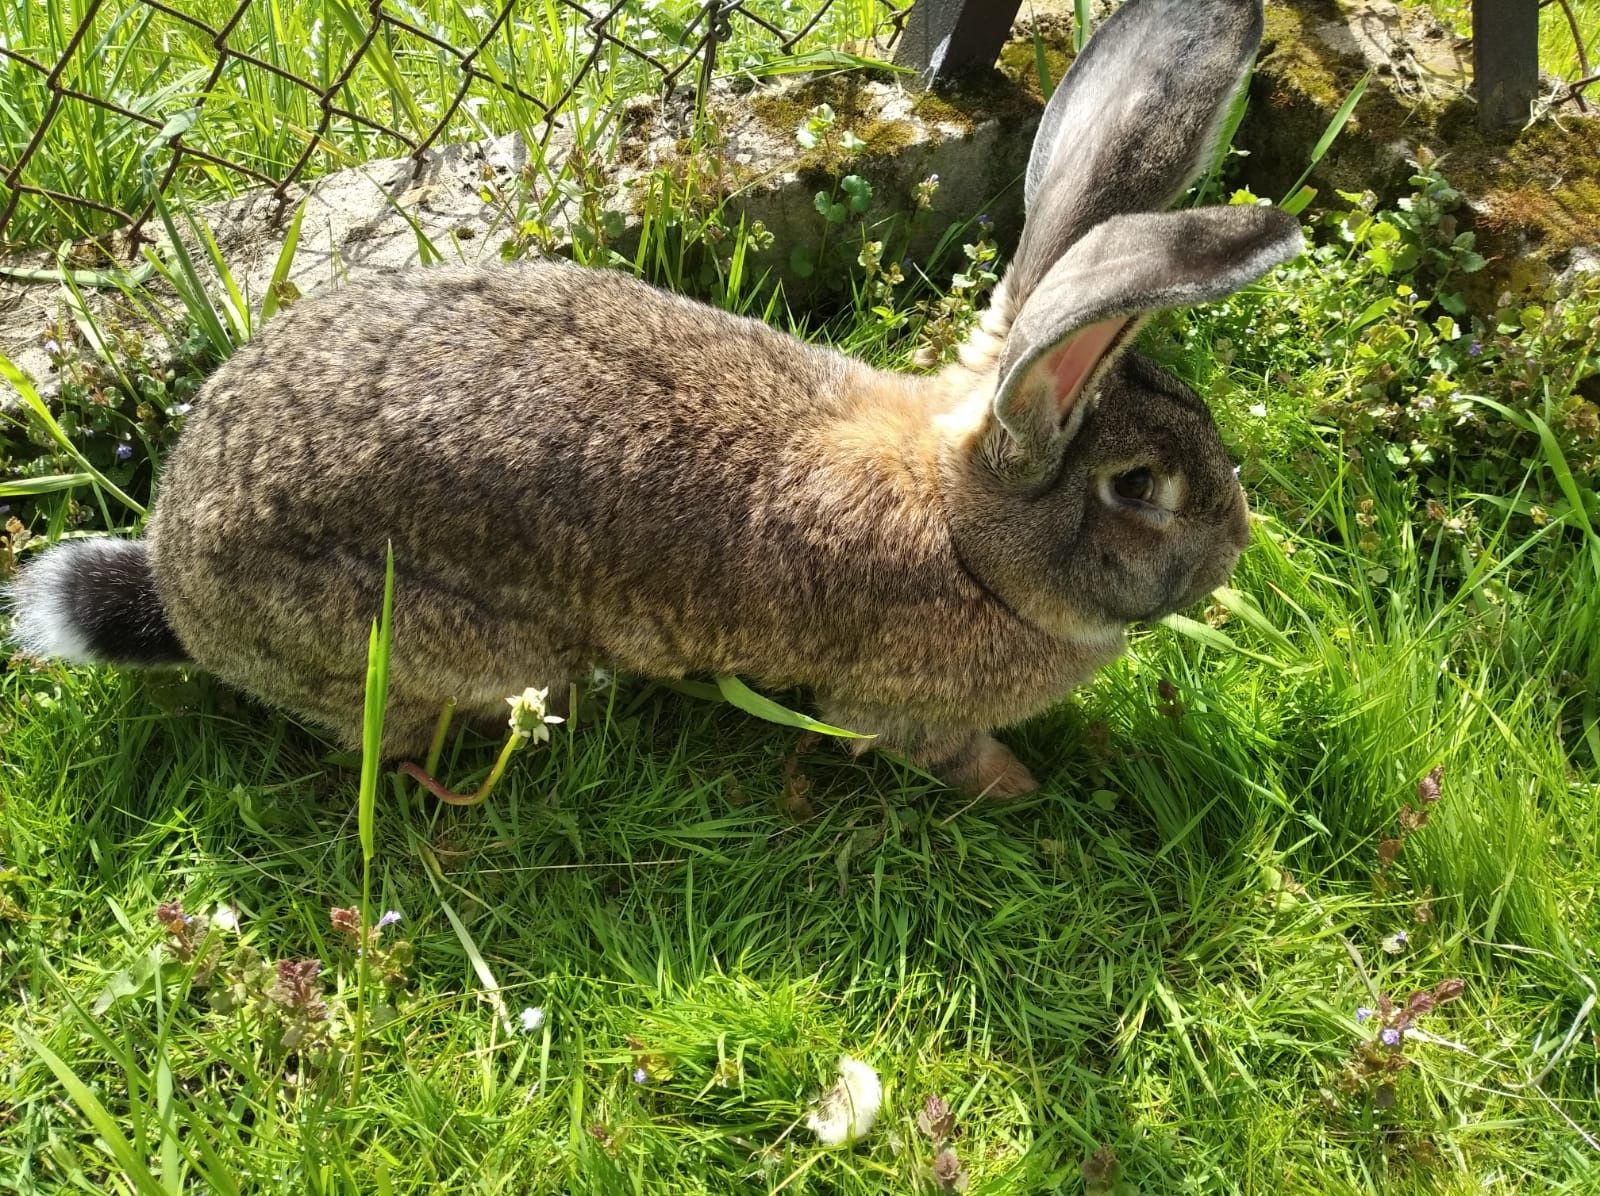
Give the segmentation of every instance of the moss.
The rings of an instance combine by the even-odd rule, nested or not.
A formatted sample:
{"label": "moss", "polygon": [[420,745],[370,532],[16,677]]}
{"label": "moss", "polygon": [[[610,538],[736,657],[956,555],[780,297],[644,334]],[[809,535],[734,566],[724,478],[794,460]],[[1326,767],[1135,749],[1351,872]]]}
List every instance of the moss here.
{"label": "moss", "polygon": [[823,103],[829,105],[836,114],[836,129],[860,133],[856,127],[873,119],[871,98],[865,88],[866,81],[861,75],[842,73],[816,77],[790,88],[758,91],[750,98],[751,108],[760,122],[770,130],[790,136],[803,124],[812,110]]}
{"label": "moss", "polygon": [[[915,97],[909,120],[886,119],[878,115],[875,95],[864,88],[872,76],[864,74],[828,74],[782,90],[756,92],[749,104],[759,122],[771,132],[790,139],[816,106],[826,103],[836,113],[833,133],[824,144],[800,157],[798,164],[803,178],[807,171],[820,176],[835,174],[861,157],[888,157],[917,140],[920,125],[935,126],[969,136],[982,121],[1036,120],[1042,105],[1032,32],[1006,45],[998,68],[974,68]],[[1053,80],[1060,80],[1073,56],[1069,24],[1043,17],[1036,24]],[[843,132],[852,133],[865,144],[852,155],[838,144]]]}
{"label": "moss", "polygon": [[[919,128],[911,121],[884,118],[877,114],[874,97],[863,89],[864,80],[861,76],[835,75],[821,77],[782,91],[758,93],[750,100],[757,119],[770,131],[790,141],[815,107],[826,103],[836,112],[832,131],[818,147],[801,155],[795,164],[802,178],[835,176],[856,161],[868,157],[888,157],[916,141]],[[842,147],[842,133],[851,132],[863,144],[853,152]]]}
{"label": "moss", "polygon": [[917,130],[911,122],[903,120],[878,119],[855,131],[864,143],[865,148],[861,152],[865,155],[882,157],[890,155],[915,141]]}
{"label": "moss", "polygon": [[926,123],[956,130],[965,136],[971,133],[982,123],[995,120],[1004,122],[1037,120],[1043,105],[1036,86],[1032,90],[993,67],[968,71],[919,96],[912,107],[914,115]]}
{"label": "moss", "polygon": [[955,90],[947,88],[944,93],[932,90],[925,92],[915,101],[912,110],[917,117],[926,123],[959,130],[963,135],[970,134],[977,122],[970,105],[963,106]]}
{"label": "moss", "polygon": [[1542,120],[1510,140],[1485,134],[1477,128],[1470,108],[1463,103],[1444,112],[1430,146],[1441,152],[1443,173],[1463,192],[1482,199],[1484,211],[1479,224],[1494,233],[1518,232],[1563,249],[1600,240],[1600,120],[1569,114],[1560,121]]}
{"label": "moss", "polygon": [[[1350,123],[1312,177],[1321,189],[1372,190],[1389,199],[1406,188],[1412,171],[1395,145],[1432,152],[1446,178],[1474,202],[1481,251],[1495,264],[1482,280],[1482,289],[1523,286],[1549,274],[1544,261],[1527,262],[1529,253],[1545,259],[1558,257],[1573,247],[1600,238],[1600,121],[1569,111],[1511,136],[1486,134],[1477,128],[1475,107],[1463,98],[1448,103],[1416,101],[1400,96],[1383,76],[1375,76]],[[1238,143],[1252,154],[1244,165],[1244,180],[1261,194],[1280,195],[1298,176],[1329,121],[1367,69],[1365,61],[1335,53],[1315,30],[1340,14],[1328,0],[1296,0],[1291,4],[1270,6],[1252,94],[1252,108]]]}
{"label": "moss", "polygon": [[1312,14],[1298,7],[1271,6],[1266,10],[1262,47],[1257,69],[1258,76],[1272,79],[1277,89],[1272,99],[1277,106],[1287,106],[1302,97],[1333,112],[1364,73],[1356,64],[1345,62],[1324,52],[1309,27]]}
{"label": "moss", "polygon": [[1014,84],[1022,88],[1042,105],[1044,98],[1038,67],[1038,50],[1042,48],[1047,72],[1053,86],[1063,79],[1075,56],[1071,24],[1066,17],[1045,16],[1023,26],[1021,34],[1002,48],[997,65],[999,72]]}

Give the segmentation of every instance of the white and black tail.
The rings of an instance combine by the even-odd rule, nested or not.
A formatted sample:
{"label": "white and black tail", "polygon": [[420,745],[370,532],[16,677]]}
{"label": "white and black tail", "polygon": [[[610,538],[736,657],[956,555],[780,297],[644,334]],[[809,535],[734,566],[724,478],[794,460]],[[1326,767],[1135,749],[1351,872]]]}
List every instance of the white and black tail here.
{"label": "white and black tail", "polygon": [[148,548],[142,541],[102,538],[59,544],[22,569],[8,596],[14,619],[9,636],[24,653],[71,662],[152,666],[178,664],[188,659],[168,621],[155,586]]}

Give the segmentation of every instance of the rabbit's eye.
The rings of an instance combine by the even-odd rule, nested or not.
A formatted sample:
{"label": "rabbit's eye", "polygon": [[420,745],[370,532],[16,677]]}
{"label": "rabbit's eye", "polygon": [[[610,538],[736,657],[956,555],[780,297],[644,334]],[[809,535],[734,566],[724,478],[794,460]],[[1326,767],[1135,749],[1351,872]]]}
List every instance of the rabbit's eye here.
{"label": "rabbit's eye", "polygon": [[1155,478],[1148,468],[1141,467],[1118,475],[1112,480],[1112,488],[1117,497],[1125,501],[1135,503],[1149,503],[1153,497],[1155,490]]}

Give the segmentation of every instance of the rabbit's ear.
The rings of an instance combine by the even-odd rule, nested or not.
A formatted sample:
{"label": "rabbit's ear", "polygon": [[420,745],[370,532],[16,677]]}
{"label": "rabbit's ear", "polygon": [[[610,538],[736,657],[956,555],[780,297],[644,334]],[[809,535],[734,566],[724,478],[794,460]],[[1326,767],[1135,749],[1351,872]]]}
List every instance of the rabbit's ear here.
{"label": "rabbit's ear", "polygon": [[1227,109],[1259,44],[1263,28],[1262,0],[1129,0],[1095,32],[1050,99],[1037,132],[1025,181],[1026,223],[1008,283],[1013,302],[1023,302],[1053,264],[1092,227],[1117,214],[1164,209],[1185,190],[1209,162]]}
{"label": "rabbit's ear", "polygon": [[1019,312],[1001,355],[994,415],[1011,439],[1006,473],[1018,481],[1035,480],[1047,470],[1077,426],[1102,374],[1131,342],[1138,325],[1155,311],[1219,299],[1249,284],[1271,268],[1297,256],[1304,246],[1298,221],[1277,208],[1243,205],[1115,217],[1090,230],[1047,274]]}

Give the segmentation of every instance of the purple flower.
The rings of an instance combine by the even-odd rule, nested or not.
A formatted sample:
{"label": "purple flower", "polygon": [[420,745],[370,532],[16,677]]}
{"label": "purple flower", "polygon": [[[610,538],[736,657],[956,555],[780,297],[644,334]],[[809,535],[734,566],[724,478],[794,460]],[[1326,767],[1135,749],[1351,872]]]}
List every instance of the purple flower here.
{"label": "purple flower", "polygon": [[1399,929],[1393,937],[1396,941],[1405,945],[1409,941],[1407,931],[1403,929]]}
{"label": "purple flower", "polygon": [[986,230],[993,226],[994,220],[988,213],[982,213],[977,218],[977,223],[979,227]]}
{"label": "purple flower", "polygon": [[1379,1037],[1382,1043],[1387,1046],[1394,1047],[1399,1045],[1402,1037],[1402,1033],[1400,1029],[1393,1027],[1386,1027],[1380,1031]]}
{"label": "purple flower", "polygon": [[398,923],[402,920],[402,916],[400,912],[395,910],[388,910],[382,914],[376,924],[376,929],[380,931],[390,926]]}
{"label": "purple flower", "polygon": [[647,1083],[649,1076],[647,1071],[643,1066],[639,1066],[633,1071],[632,1076],[633,1082],[641,1085]]}
{"label": "purple flower", "polygon": [[130,443],[122,442],[116,445],[114,452],[115,458],[119,461],[128,461],[133,455],[133,448]]}
{"label": "purple flower", "polygon": [[1482,342],[1474,341],[1468,346],[1468,352],[1470,356],[1475,358],[1481,355],[1483,350]]}
{"label": "purple flower", "polygon": [[1362,1006],[1357,1009],[1355,1013],[1355,1017],[1358,1023],[1364,1023],[1372,1017],[1374,1012],[1370,1007]]}

